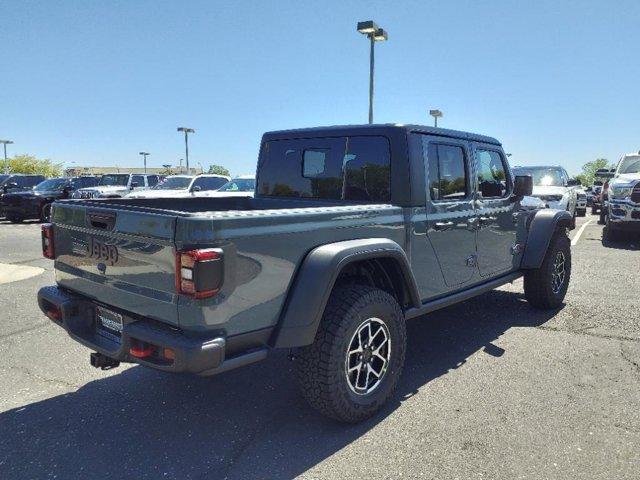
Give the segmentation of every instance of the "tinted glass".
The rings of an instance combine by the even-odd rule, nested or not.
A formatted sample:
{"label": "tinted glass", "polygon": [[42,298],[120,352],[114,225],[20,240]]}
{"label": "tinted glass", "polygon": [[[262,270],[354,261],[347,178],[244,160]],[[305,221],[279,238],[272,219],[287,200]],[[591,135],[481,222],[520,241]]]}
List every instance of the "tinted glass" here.
{"label": "tinted glass", "polygon": [[508,184],[509,180],[504,162],[501,156],[498,152],[485,150],[477,150],[477,180],[478,190],[483,198],[489,198],[504,197],[508,194],[509,186]]}
{"label": "tinted glass", "polygon": [[144,176],[140,175],[133,175],[131,179],[131,184],[136,183],[138,187],[144,187],[145,185],[145,183]]}
{"label": "tinted glass", "polygon": [[452,200],[466,198],[468,193],[464,151],[462,147],[449,145],[434,145],[432,144],[429,149],[429,186],[430,196],[432,200]]}
{"label": "tinted glass", "polygon": [[148,186],[152,187],[158,184],[158,176],[154,175],[151,175],[147,177]]}
{"label": "tinted glass", "polygon": [[235,179],[230,181],[217,190],[219,191],[234,192],[253,192],[255,189],[255,179]]}
{"label": "tinted glass", "polygon": [[49,179],[42,182],[35,186],[35,191],[60,191],[64,189],[69,183],[69,179],[60,178],[55,179]]}
{"label": "tinted glass", "polygon": [[562,169],[551,167],[518,167],[514,169],[514,174],[519,175],[529,175],[533,177],[533,184],[537,186],[564,186],[564,175]]}
{"label": "tinted glass", "polygon": [[128,182],[129,178],[129,174],[107,174],[102,176],[100,180],[99,185],[104,186],[126,186]]}
{"label": "tinted glass", "polygon": [[202,191],[216,190],[227,183],[227,181],[225,178],[217,177],[200,177],[195,180],[193,186],[199,186]]}
{"label": "tinted glass", "polygon": [[263,195],[379,202],[387,202],[390,198],[389,190],[390,176],[390,148],[387,138],[375,136],[359,137],[315,138],[311,139],[272,141],[264,144],[261,159],[260,177],[257,191]]}
{"label": "tinted glass", "polygon": [[174,177],[167,177],[163,182],[156,185],[153,189],[160,190],[184,190],[188,188],[192,181],[194,177],[178,176]]}
{"label": "tinted glass", "polygon": [[11,175],[4,174],[0,174],[0,187],[10,176]]}

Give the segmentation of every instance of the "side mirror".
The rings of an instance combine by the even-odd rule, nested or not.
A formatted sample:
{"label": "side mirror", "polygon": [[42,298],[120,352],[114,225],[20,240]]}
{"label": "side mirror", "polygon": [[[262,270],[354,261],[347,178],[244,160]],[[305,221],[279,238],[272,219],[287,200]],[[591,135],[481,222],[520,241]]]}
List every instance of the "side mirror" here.
{"label": "side mirror", "polygon": [[139,184],[138,182],[132,182],[130,186],[130,189],[138,188]]}
{"label": "side mirror", "polygon": [[191,188],[192,192],[199,192],[203,189],[199,186],[195,186]]}
{"label": "side mirror", "polygon": [[533,180],[532,176],[528,175],[515,175],[514,185],[513,196],[517,198],[521,198],[525,196],[530,196],[533,191]]}
{"label": "side mirror", "polygon": [[576,179],[570,179],[567,184],[569,186],[577,186],[581,185],[579,181]]}

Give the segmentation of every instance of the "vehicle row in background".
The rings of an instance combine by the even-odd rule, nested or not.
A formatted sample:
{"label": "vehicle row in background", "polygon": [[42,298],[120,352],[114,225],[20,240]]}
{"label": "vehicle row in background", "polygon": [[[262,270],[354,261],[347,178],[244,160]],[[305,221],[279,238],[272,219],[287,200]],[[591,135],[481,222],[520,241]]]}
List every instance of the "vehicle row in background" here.
{"label": "vehicle row in background", "polygon": [[125,196],[128,198],[166,198],[196,196],[201,196],[206,192],[219,189],[229,181],[231,177],[212,174],[194,175],[176,175],[170,176],[150,189],[146,190],[135,190]]}
{"label": "vehicle row in background", "polygon": [[154,187],[162,180],[162,176],[155,174],[141,174],[115,173],[102,175],[97,185],[92,187],[79,189],[74,192],[72,198],[120,198],[128,194],[133,190],[141,190]]}
{"label": "vehicle row in background", "polygon": [[13,223],[18,223],[27,219],[39,219],[44,222],[49,220],[51,208],[51,204],[56,200],[70,198],[73,192],[82,188],[96,186],[99,180],[96,176],[84,176],[83,177],[61,178],[54,178],[42,181],[36,185],[33,189],[17,192],[7,193],[2,197],[0,204],[3,212],[6,218]]}
{"label": "vehicle row in background", "polygon": [[579,184],[576,180],[571,179],[565,169],[560,166],[540,166],[524,167],[520,166],[513,168],[514,174],[521,176],[527,175],[533,177],[533,191],[532,196],[538,198],[544,202],[548,208],[568,211],[572,216],[571,228],[575,228],[575,217],[580,214],[584,215],[583,210],[586,212],[586,194],[578,207],[578,192],[576,188]]}
{"label": "vehicle row in background", "polygon": [[598,170],[597,175],[607,179],[602,189],[602,196],[601,223],[606,224],[605,237],[610,240],[617,240],[624,231],[640,232],[640,151],[639,152],[623,155],[614,170]]}

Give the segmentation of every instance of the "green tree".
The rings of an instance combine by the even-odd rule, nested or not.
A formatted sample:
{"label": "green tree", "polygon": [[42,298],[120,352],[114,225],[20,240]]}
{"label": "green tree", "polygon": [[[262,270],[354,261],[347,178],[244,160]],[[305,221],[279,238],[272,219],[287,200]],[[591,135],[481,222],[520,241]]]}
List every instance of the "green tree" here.
{"label": "green tree", "polygon": [[230,176],[230,173],[228,169],[222,166],[218,165],[210,165],[208,172],[210,174],[215,174],[219,175]]}
{"label": "green tree", "polygon": [[586,186],[592,186],[595,176],[595,172],[599,169],[606,168],[613,168],[613,165],[610,164],[607,159],[601,158],[596,159],[596,160],[588,162],[582,166],[582,172],[581,178],[585,181],[581,183]]}
{"label": "green tree", "polygon": [[25,154],[21,154],[8,159],[9,169],[10,173],[33,174],[39,174],[49,177],[61,176],[63,163],[55,164],[48,159],[38,159],[34,156]]}

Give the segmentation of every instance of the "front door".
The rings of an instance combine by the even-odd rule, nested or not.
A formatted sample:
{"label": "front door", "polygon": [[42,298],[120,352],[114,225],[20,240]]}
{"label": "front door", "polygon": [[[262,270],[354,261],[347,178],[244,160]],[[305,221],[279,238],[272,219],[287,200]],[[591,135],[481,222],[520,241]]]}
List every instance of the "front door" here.
{"label": "front door", "polygon": [[476,219],[471,181],[468,143],[461,141],[429,141],[425,138],[426,148],[428,152],[427,181],[427,240],[430,241],[435,252],[447,286],[454,289],[472,281],[477,270],[476,261],[475,225]]}
{"label": "front door", "polygon": [[517,268],[518,253],[522,250],[516,246],[517,215],[516,210],[517,203],[512,198],[513,183],[507,161],[502,150],[494,145],[472,144],[475,163],[476,187],[477,240],[478,262],[481,277],[495,276]]}

